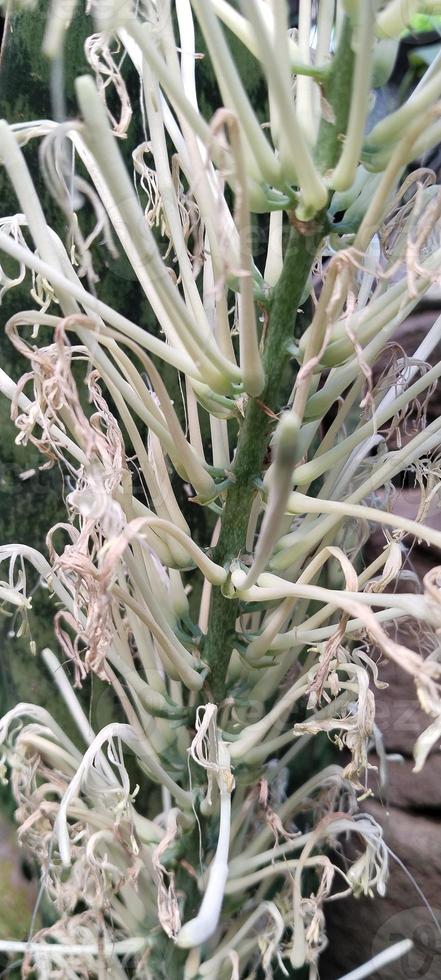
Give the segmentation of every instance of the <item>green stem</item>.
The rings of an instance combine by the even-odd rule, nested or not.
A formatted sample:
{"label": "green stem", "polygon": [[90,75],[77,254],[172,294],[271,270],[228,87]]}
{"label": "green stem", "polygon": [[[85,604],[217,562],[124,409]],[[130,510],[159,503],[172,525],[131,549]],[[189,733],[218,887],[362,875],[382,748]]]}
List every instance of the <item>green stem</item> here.
{"label": "green stem", "polygon": [[[280,410],[280,394],[283,376],[290,355],[288,346],[292,340],[296,314],[324,229],[324,218],[319,222],[315,221],[293,228],[286,254],[282,273],[275,290],[269,316],[268,337],[263,359],[266,382],[261,397],[249,401],[239,435],[233,473],[235,481],[227,494],[223,515],[221,532],[214,556],[215,562],[226,567],[244,551],[251,507],[256,490],[255,479],[260,478],[274,420],[270,415]],[[219,701],[224,695],[226,674],[235,638],[235,624],[238,613],[238,600],[226,597],[217,587],[213,591],[209,631],[203,656],[210,668],[208,682],[211,696]]]}
{"label": "green stem", "polygon": [[[274,419],[282,407],[280,397],[284,372],[290,356],[289,345],[292,340],[297,312],[318,247],[326,228],[326,217],[324,211],[311,222],[294,224],[284,261],[283,270],[275,288],[269,314],[268,331],[263,363],[266,382],[260,398],[249,400],[239,435],[233,470],[235,483],[227,492],[219,540],[214,553],[215,562],[228,568],[233,560],[244,552],[250,512],[256,490],[256,479],[261,477]],[[347,131],[354,62],[352,47],[352,25],[349,18],[345,18],[333,62],[324,86],[324,94],[334,113],[334,122],[322,121],[317,144],[316,161],[322,173],[336,166],[341,152],[342,138]],[[209,697],[218,702],[224,698],[227,669],[235,640],[235,626],[238,613],[238,601],[223,594],[220,588],[213,588],[209,628],[204,649],[204,658],[210,669],[207,684]]]}
{"label": "green stem", "polygon": [[315,160],[320,172],[325,173],[336,166],[343,148],[343,141],[347,130],[354,64],[354,53],[351,46],[353,26],[349,17],[346,17],[341,28],[338,44],[329,72],[323,83],[323,94],[332,109],[333,121],[322,118],[317,141],[315,155]]}

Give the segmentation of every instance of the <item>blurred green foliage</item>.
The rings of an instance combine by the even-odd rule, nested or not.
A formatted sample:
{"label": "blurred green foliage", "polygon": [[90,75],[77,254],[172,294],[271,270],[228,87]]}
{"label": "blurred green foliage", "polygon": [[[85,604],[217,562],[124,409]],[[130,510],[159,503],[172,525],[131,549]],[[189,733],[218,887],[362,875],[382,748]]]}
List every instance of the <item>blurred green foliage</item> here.
{"label": "blurred green foliage", "polygon": [[404,32],[404,36],[415,33],[421,34],[437,32],[441,35],[441,15],[427,14],[420,13],[413,16],[410,22],[408,30]]}

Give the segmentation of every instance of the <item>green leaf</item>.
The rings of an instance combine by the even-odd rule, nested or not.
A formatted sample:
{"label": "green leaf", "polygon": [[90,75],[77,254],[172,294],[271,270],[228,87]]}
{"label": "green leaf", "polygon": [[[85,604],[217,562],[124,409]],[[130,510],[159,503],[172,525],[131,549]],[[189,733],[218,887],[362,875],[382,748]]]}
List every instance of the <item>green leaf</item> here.
{"label": "green leaf", "polygon": [[437,31],[441,32],[441,15],[420,14],[415,15],[411,20],[408,29],[404,32],[403,36],[409,36],[409,34],[420,33],[432,33],[433,31]]}

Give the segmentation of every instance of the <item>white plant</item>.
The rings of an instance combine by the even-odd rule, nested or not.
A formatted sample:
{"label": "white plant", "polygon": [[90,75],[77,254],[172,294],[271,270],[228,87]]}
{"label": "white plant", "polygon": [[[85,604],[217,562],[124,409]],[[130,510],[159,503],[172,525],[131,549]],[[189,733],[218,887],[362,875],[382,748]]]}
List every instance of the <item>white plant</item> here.
{"label": "white plant", "polygon": [[[56,600],[54,626],[65,668],[50,649],[41,655],[78,730],[77,746],[39,705],[18,704],[1,720],[0,739],[17,806],[19,833],[41,867],[41,881],[60,919],[23,942],[2,942],[0,950],[23,953],[25,967],[42,977],[236,978],[306,967],[314,980],[326,938],[324,908],[337,880],[343,895],[386,893],[388,856],[378,823],[358,810],[375,732],[375,686],[382,685],[376,650],[411,675],[429,723],[414,749],[417,770],[441,735],[439,640],[441,597],[436,567],[419,592],[385,590],[400,578],[407,551],[418,538],[439,549],[441,535],[423,522],[440,491],[441,419],[424,426],[426,400],[441,373],[441,364],[427,365],[441,337],[439,317],[418,349],[375,386],[372,372],[378,356],[440,274],[441,196],[429,168],[408,169],[440,139],[441,56],[437,57],[406,102],[372,127],[368,121],[375,76],[391,73],[402,29],[417,11],[441,12],[441,3],[362,0],[301,0],[298,33],[290,32],[286,0],[184,0],[88,0],[91,35],[85,47],[92,73],[76,80],[78,120],[0,122],[0,160],[18,200],[18,213],[0,221],[1,292],[28,285],[29,308],[12,316],[5,329],[28,366],[18,384],[0,371],[0,390],[10,402],[19,445],[30,442],[70,477],[67,521],[49,530],[46,557],[21,544],[1,547],[0,600],[25,622],[31,603],[26,574],[31,565]],[[104,303],[93,264],[98,248],[126,256],[156,329],[141,327],[126,309]],[[111,686],[119,706],[114,721],[94,733],[75,692],[93,672]],[[43,177],[69,224],[66,243],[49,227],[21,147],[38,140]],[[257,58],[268,91],[268,121],[262,127],[232,52],[231,33]],[[77,4],[52,2],[43,47],[57,73]],[[326,732],[345,753],[344,765],[330,764],[301,784],[297,772],[313,736]],[[392,480],[415,467],[422,502],[415,521],[395,515],[389,503]],[[210,120],[198,105],[198,45],[211,63],[223,102]],[[427,636],[428,657],[395,641],[394,626],[412,619]],[[401,448],[390,449],[387,437],[418,403],[422,422]],[[367,527],[384,526],[385,546],[367,568],[358,560]],[[146,139],[132,150],[133,173],[128,171],[119,147],[137,110]],[[357,856],[345,872],[332,861],[335,841],[350,834],[356,842]],[[198,505],[211,513],[210,539],[197,541],[191,517]],[[124,72],[128,62],[139,77],[142,107],[131,106]],[[410,948],[405,941],[353,974],[362,977]],[[175,373],[183,405],[175,403],[161,375],[161,361]],[[83,363],[89,404],[80,396],[71,368]],[[149,788],[147,814],[136,805],[140,786]],[[254,245],[253,228],[265,236],[265,255]],[[145,493],[133,492],[134,472],[139,472]],[[313,308],[307,329],[297,312]]]}

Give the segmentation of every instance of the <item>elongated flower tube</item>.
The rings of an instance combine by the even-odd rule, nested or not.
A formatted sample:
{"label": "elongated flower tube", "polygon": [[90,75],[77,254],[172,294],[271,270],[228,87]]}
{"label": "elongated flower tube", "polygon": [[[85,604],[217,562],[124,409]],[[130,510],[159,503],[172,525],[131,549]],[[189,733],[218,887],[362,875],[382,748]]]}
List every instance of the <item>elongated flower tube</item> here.
{"label": "elongated flower tube", "polygon": [[238,73],[224,39],[221,28],[211,8],[211,2],[205,4],[197,0],[191,0],[206,38],[213,62],[217,67],[219,82],[224,89],[223,94],[225,105],[238,115],[241,121],[248,145],[246,149],[254,155],[258,168],[256,176],[271,183],[278,182],[280,171],[278,162],[265,136],[262,132],[244,90]]}
{"label": "elongated flower tube", "polygon": [[398,37],[409,24],[413,15],[417,13],[424,5],[420,0],[390,0],[377,15],[377,23],[376,28],[378,36],[389,39],[394,37]]}
{"label": "elongated flower tube", "polygon": [[396,141],[401,134],[404,126],[410,124],[439,97],[441,90],[441,59],[438,58],[431,78],[427,81],[425,85],[415,92],[409,101],[376,125],[367,137],[368,144],[375,146],[390,142]]}
{"label": "elongated flower tube", "polygon": [[358,166],[364,133],[364,123],[367,113],[369,100],[372,68],[374,34],[375,30],[375,5],[370,3],[362,3],[360,7],[353,42],[356,58],[348,126],[341,156],[331,179],[331,186],[335,189],[341,191],[348,189],[353,183]]}
{"label": "elongated flower tube", "polygon": [[[227,0],[211,0],[212,5],[219,18],[258,59],[259,56],[259,47],[249,23]],[[302,59],[298,44],[290,37],[288,41],[289,55],[289,60],[292,71],[302,75],[320,77],[323,70],[320,65],[312,65]],[[265,15],[268,19],[271,14],[271,10],[265,11]],[[256,3],[262,3],[262,0],[256,0]]]}
{"label": "elongated flower tube", "polygon": [[215,854],[208,873],[208,879],[202,902],[197,916],[183,925],[176,939],[177,946],[184,948],[199,947],[213,935],[218,925],[228,873],[228,861],[231,813],[231,795],[234,788],[234,781],[230,766],[230,755],[228,747],[218,735],[214,740],[215,757],[212,758],[209,749],[207,761],[203,764],[209,767],[218,784],[220,800],[220,818],[217,844]]}
{"label": "elongated flower tube", "polygon": [[301,194],[300,216],[304,219],[311,217],[325,206],[327,199],[327,191],[313,161],[306,141],[298,124],[289,86],[289,63],[286,31],[284,31],[284,41],[279,52],[279,58],[275,60],[270,39],[264,23],[262,9],[249,0],[243,0],[242,4],[253,28],[264,68],[268,79],[269,89],[277,106],[277,110],[283,119],[283,138],[281,137],[280,153],[282,170],[287,181],[298,177]]}
{"label": "elongated flower tube", "polygon": [[[153,238],[142,216],[135,194],[107,125],[103,109],[92,80],[88,76],[84,76],[76,82],[77,95],[87,126],[85,135],[86,140],[102,171],[105,180],[111,190],[116,191],[125,224],[131,225],[133,238],[137,247],[140,263],[147,262],[151,269],[151,275],[166,310],[175,316],[175,328],[186,331],[180,335],[197,365],[202,357],[207,379],[212,377],[215,389],[220,383],[221,391],[225,385],[212,370],[211,364],[227,372],[226,377],[240,378],[239,372],[217,351],[207,328],[204,335],[195,331],[192,320],[184,306],[173,292],[172,284],[162,264]],[[173,312],[177,307],[180,311],[179,320]]]}
{"label": "elongated flower tube", "polygon": [[165,772],[157,761],[154,754],[148,744],[141,744],[135,733],[130,726],[122,724],[110,724],[99,733],[88,748],[81,763],[64,796],[59,809],[54,829],[57,836],[61,859],[65,865],[69,866],[71,859],[71,850],[67,827],[67,820],[70,803],[80,791],[83,780],[86,779],[100,748],[108,739],[119,738],[128,743],[140,757],[145,759],[151,774],[162,780],[165,776],[165,784],[170,791],[183,806],[188,809],[191,805],[192,798],[191,794],[182,790],[173,780],[166,776]]}
{"label": "elongated flower tube", "polygon": [[229,114],[222,113],[222,118],[228,128],[237,173],[235,218],[239,233],[240,249],[240,293],[238,314],[239,320],[240,366],[245,391],[252,396],[258,396],[264,387],[265,377],[260,354],[254,301],[252,275],[252,258],[249,241],[250,218],[245,163],[242,149],[240,132],[237,119]]}
{"label": "elongated flower tube", "polygon": [[279,422],[273,438],[274,454],[274,460],[269,477],[270,485],[266,509],[256,546],[252,566],[247,574],[243,587],[248,590],[256,581],[272,553],[287,505],[292,479],[292,474],[297,446],[297,440],[299,429],[299,419],[291,413],[285,413]]}

